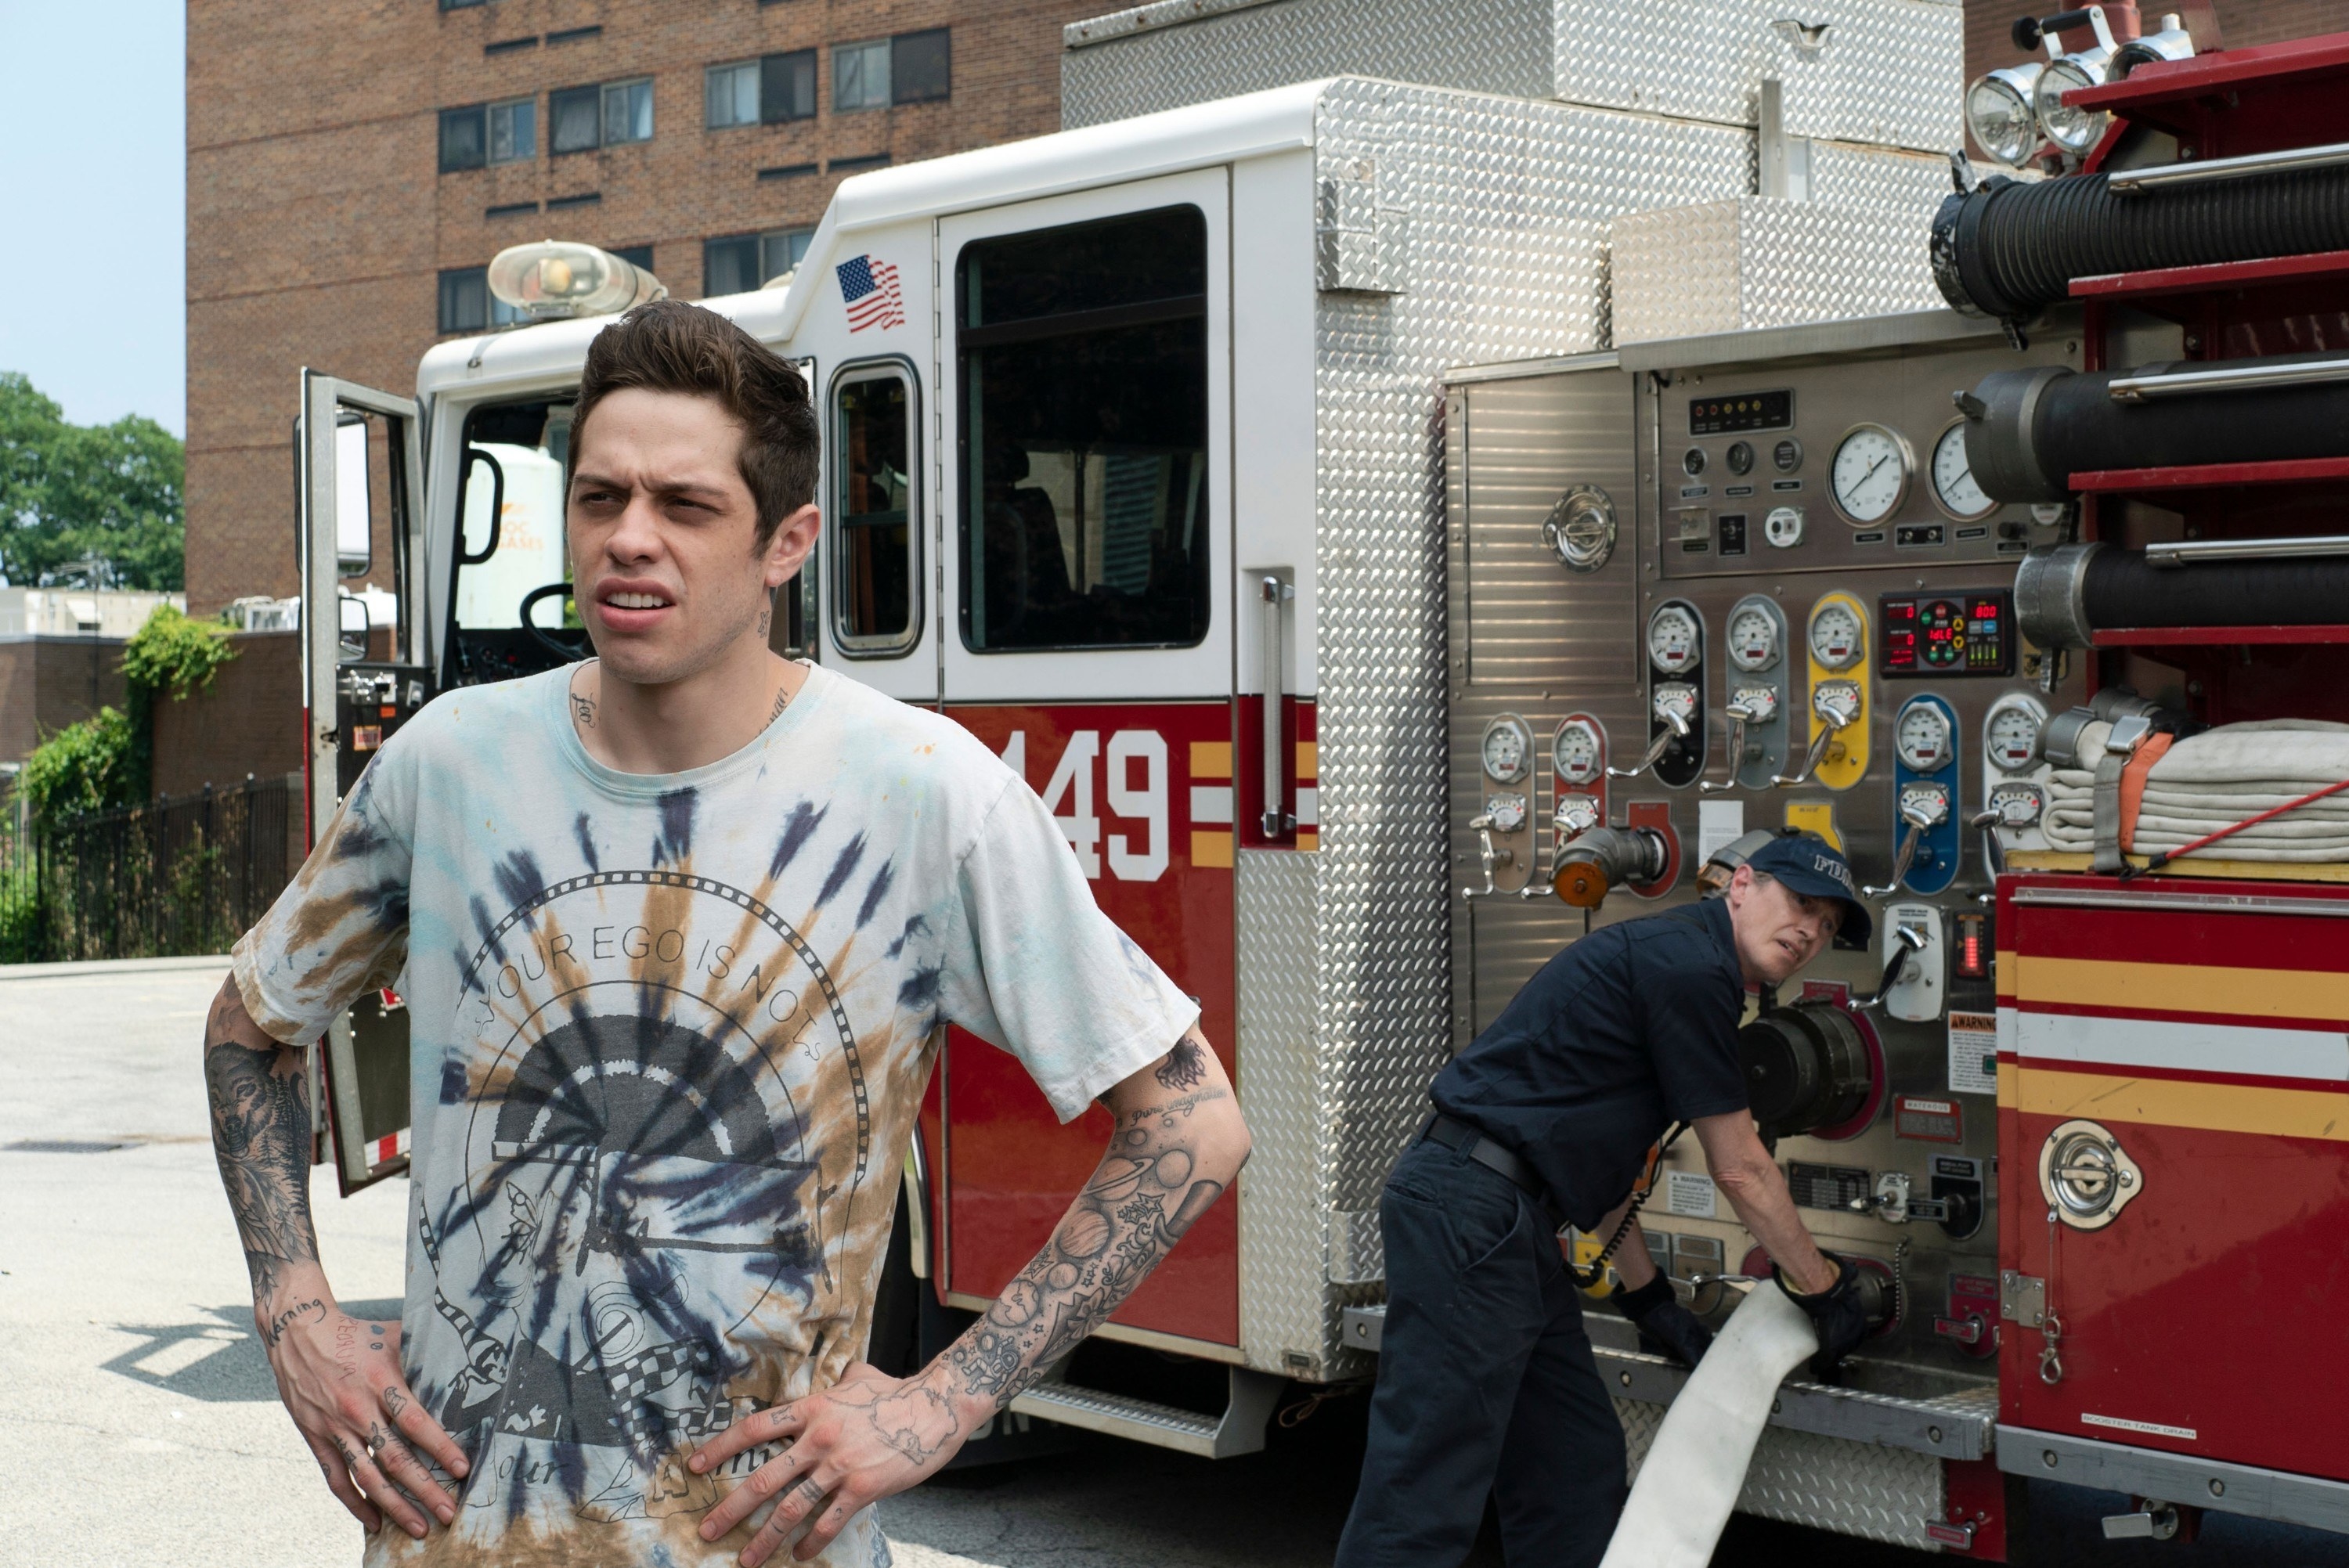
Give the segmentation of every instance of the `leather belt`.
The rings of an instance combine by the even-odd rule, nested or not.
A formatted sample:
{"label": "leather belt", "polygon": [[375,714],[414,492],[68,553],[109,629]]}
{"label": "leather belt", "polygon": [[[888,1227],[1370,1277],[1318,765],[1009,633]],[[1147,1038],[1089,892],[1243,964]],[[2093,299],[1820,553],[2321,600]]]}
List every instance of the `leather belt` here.
{"label": "leather belt", "polygon": [[1422,1137],[1460,1152],[1497,1173],[1525,1192],[1544,1213],[1562,1224],[1545,1182],[1528,1162],[1472,1126],[1435,1111],[1423,1129]]}

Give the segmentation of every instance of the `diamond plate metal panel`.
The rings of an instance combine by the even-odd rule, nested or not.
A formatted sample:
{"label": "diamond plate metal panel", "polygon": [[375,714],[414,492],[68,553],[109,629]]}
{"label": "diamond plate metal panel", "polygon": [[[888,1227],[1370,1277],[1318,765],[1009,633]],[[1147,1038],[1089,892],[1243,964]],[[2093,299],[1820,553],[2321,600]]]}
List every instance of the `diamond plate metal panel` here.
{"label": "diamond plate metal panel", "polygon": [[[1757,1444],[1736,1506],[1738,1511],[1807,1526],[1928,1550],[1936,1550],[1925,1533],[1926,1522],[1942,1518],[1945,1500],[1942,1461],[1929,1455],[1770,1427]],[[1630,1476],[1635,1480],[1661,1425],[1666,1407],[1618,1398],[1614,1405],[1625,1429]]]}
{"label": "diamond plate metal panel", "polygon": [[1761,197],[1742,197],[1701,206],[1633,214],[1615,221],[1610,232],[1615,341],[1619,343],[1933,309],[1938,299],[1923,244],[1932,209],[1923,204],[1797,202]]}
{"label": "diamond plate metal panel", "polygon": [[[1804,48],[1774,26],[1775,69],[1784,85],[1785,125],[1787,134],[1940,151],[1963,146],[1964,18],[1962,7],[1932,0],[1810,0],[1797,14],[1806,24],[1829,23],[1833,29],[1816,50]],[[1764,0],[1776,19],[1788,15],[1783,0]]]}
{"label": "diamond plate metal panel", "polygon": [[1820,141],[1810,144],[1809,199],[1830,205],[1889,205],[1921,211],[1929,217],[1952,189],[1951,171],[1946,154]]}
{"label": "diamond plate metal panel", "polygon": [[[1210,0],[1205,14],[1187,20],[1181,5],[1147,7],[1156,25],[1134,27],[1128,13],[1071,26],[1071,45],[1062,56],[1062,127],[1072,129],[1319,77],[1355,74],[1524,98],[1545,98],[1550,93],[1552,8],[1547,0],[1292,0],[1238,8]],[[1096,29],[1081,47],[1072,39],[1085,28]]]}

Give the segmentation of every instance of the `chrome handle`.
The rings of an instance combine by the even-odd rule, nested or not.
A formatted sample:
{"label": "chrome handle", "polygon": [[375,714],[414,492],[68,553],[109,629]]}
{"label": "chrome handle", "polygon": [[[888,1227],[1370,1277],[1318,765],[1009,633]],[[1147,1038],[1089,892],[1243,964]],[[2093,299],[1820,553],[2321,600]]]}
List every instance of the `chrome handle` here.
{"label": "chrome handle", "polygon": [[2297,538],[2171,542],[2152,543],[2145,547],[2144,556],[2147,565],[2167,567],[2212,561],[2349,555],[2349,534]]}
{"label": "chrome handle", "polygon": [[1892,957],[1886,964],[1874,995],[1851,1005],[1852,1011],[1862,1012],[1875,1009],[1883,1006],[1891,986],[1899,982],[1913,954],[1923,950],[1927,943],[1921,933],[1908,925],[1898,925],[1893,928],[1894,950]]}
{"label": "chrome handle", "polygon": [[1268,575],[1260,578],[1261,625],[1261,665],[1264,703],[1262,727],[1263,771],[1263,809],[1260,826],[1266,838],[1276,838],[1295,826],[1295,816],[1288,810],[1283,798],[1286,775],[1281,751],[1285,667],[1282,659],[1282,605],[1294,596],[1294,589],[1277,577]]}
{"label": "chrome handle", "polygon": [[1480,843],[1480,861],[1485,884],[1482,889],[1463,888],[1463,899],[1502,896],[1496,886],[1495,873],[1497,867],[1514,861],[1513,851],[1495,846],[1492,836],[1493,822],[1490,815],[1479,815],[1470,820],[1467,825],[1478,833]]}
{"label": "chrome handle", "polygon": [[1794,775],[1775,775],[1769,780],[1772,788],[1787,788],[1801,785],[1811,778],[1836,736],[1857,719],[1857,708],[1848,715],[1841,714],[1830,704],[1823,700],[1826,694],[1822,691],[1814,693],[1812,707],[1814,716],[1824,720],[1824,726],[1813,738],[1803,766]]}
{"label": "chrome handle", "polygon": [[1733,704],[1726,711],[1732,722],[1727,748],[1729,759],[1728,777],[1721,782],[1702,781],[1699,785],[1700,795],[1728,791],[1738,787],[1737,773],[1744,759],[1746,726],[1750,715],[1743,708]]}
{"label": "chrome handle", "polygon": [[1887,896],[1896,892],[1910,868],[1923,831],[1934,824],[1933,820],[1920,808],[1903,805],[1899,816],[1909,825],[1897,854],[1889,885],[1878,887],[1862,887],[1861,892],[1868,896]]}
{"label": "chrome handle", "polygon": [[1637,777],[1654,766],[1667,748],[1676,740],[1686,738],[1692,732],[1688,721],[1673,711],[1667,709],[1656,715],[1669,727],[1658,736],[1640,761],[1629,769],[1619,769],[1610,767],[1606,770],[1609,777],[1626,779]]}
{"label": "chrome handle", "polygon": [[2144,193],[2205,183],[2333,166],[2349,161],[2349,143],[2337,143],[2114,172],[2107,179],[2107,189],[2117,193]]}
{"label": "chrome handle", "polygon": [[2333,359],[2280,366],[2250,366],[2114,378],[2108,385],[2108,397],[2115,402],[2137,403],[2155,398],[2209,393],[2256,390],[2349,380],[2349,359]]}

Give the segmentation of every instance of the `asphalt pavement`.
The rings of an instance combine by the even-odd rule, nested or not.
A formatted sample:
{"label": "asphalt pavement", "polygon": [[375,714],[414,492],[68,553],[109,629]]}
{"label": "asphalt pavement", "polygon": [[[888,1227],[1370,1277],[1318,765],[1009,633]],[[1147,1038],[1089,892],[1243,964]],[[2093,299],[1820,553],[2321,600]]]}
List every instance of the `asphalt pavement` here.
{"label": "asphalt pavement", "polygon": [[[0,1563],[53,1568],[169,1563],[178,1568],[306,1568],[357,1563],[361,1532],[327,1493],[280,1406],[253,1329],[245,1274],[210,1152],[199,1059],[202,1018],[225,963],[0,977]],[[1291,1406],[1264,1454],[1216,1463],[1099,1439],[1052,1457],[954,1472],[881,1506],[882,1522],[907,1568],[1326,1568],[1343,1522],[1360,1456],[1361,1398]],[[2048,1562],[2087,1565],[2177,1563],[2302,1568],[2349,1562],[2343,1540],[2210,1515],[2199,1545],[2102,1542],[2096,1521],[2123,1501],[2042,1484],[2035,1489]],[[346,1202],[321,1168],[313,1192],[324,1261],[340,1298],[353,1311],[397,1312],[403,1266],[405,1183],[392,1181]],[[1724,1538],[1716,1563],[1904,1568],[1925,1555],[1740,1517]],[[1501,1563],[1489,1539],[1475,1554],[1480,1568]]]}

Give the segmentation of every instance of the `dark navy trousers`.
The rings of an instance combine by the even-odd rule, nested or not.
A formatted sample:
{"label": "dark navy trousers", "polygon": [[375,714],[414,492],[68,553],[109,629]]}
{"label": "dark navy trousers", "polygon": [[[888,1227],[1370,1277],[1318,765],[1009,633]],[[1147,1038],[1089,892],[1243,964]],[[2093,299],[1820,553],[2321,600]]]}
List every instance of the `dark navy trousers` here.
{"label": "dark navy trousers", "polygon": [[1488,1494],[1495,1501],[1506,1561],[1518,1568],[1587,1568],[1601,1559],[1626,1495],[1626,1453],[1621,1429],[1595,1365],[1577,1292],[1545,1213],[1511,1181],[1458,1151],[1423,1139],[1399,1159],[1381,1199],[1388,1303],[1361,1480],[1337,1554],[1336,1568],[1453,1568],[1472,1550]]}

